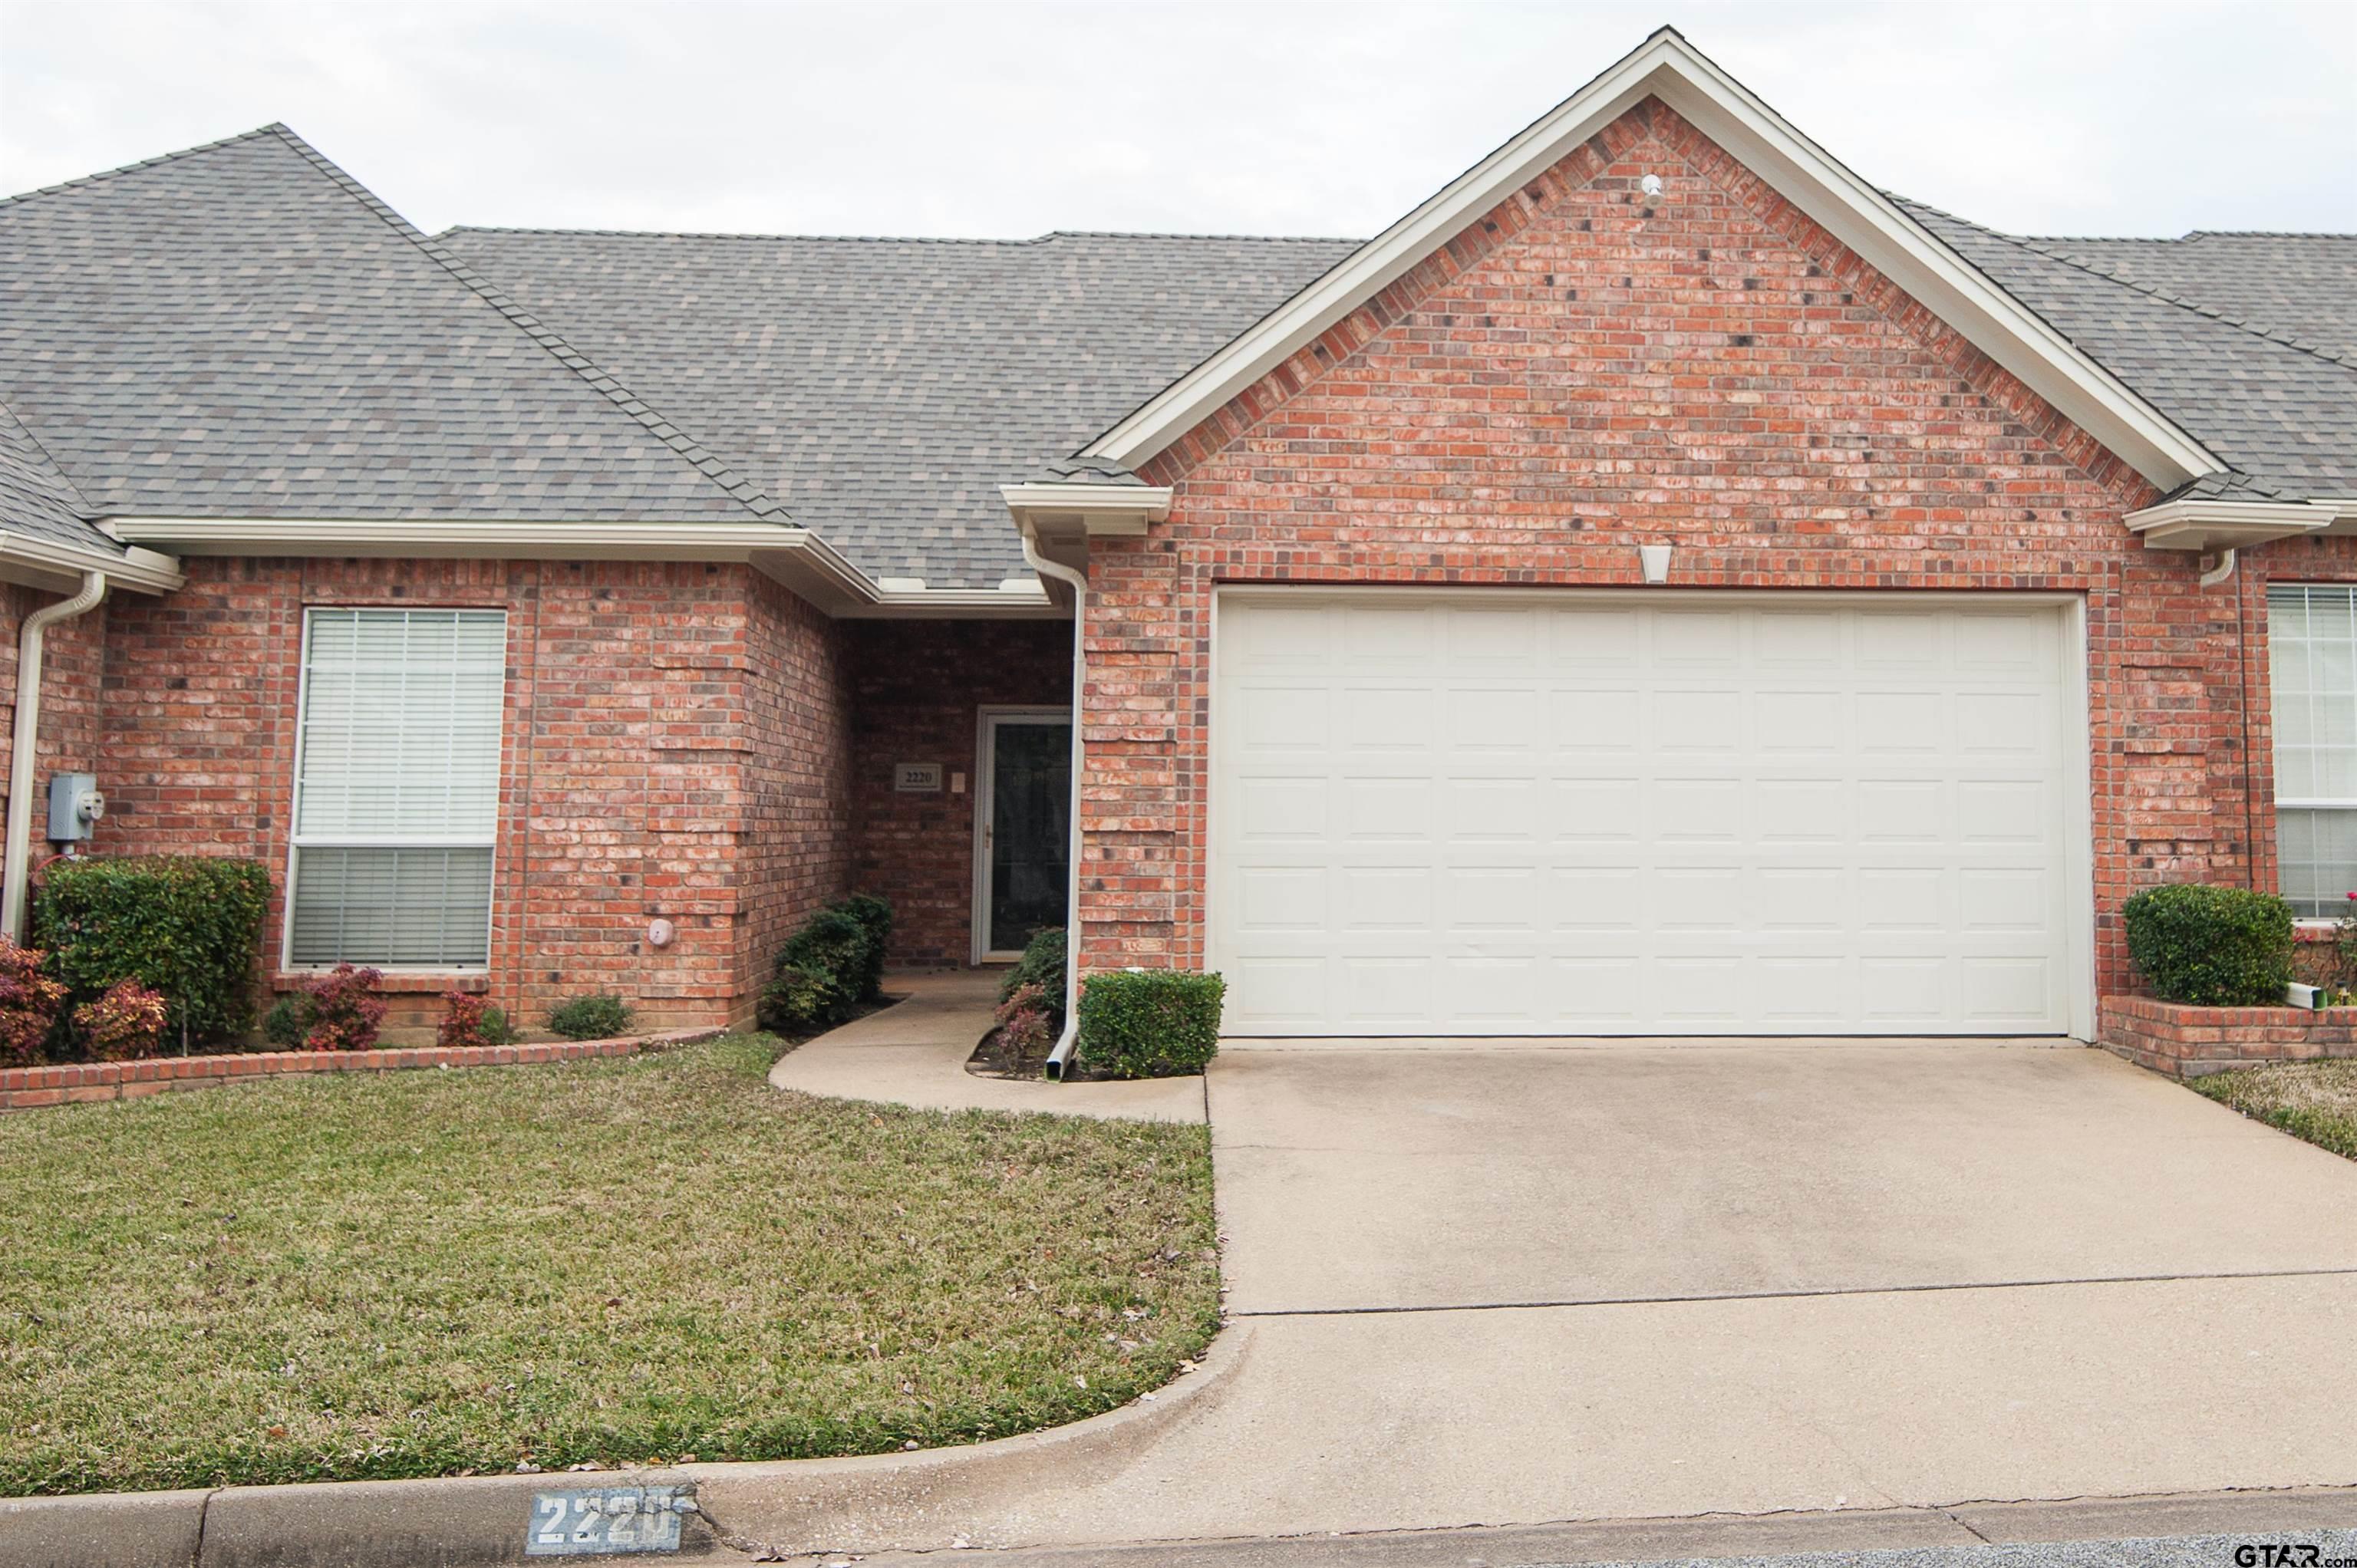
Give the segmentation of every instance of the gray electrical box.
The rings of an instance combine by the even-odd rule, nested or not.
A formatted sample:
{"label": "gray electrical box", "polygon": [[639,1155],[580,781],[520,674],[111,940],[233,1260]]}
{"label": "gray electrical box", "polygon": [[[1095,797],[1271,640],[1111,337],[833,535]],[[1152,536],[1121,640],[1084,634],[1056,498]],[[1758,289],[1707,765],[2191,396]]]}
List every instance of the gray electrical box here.
{"label": "gray electrical box", "polygon": [[53,843],[76,843],[91,840],[96,822],[104,815],[104,800],[96,785],[95,775],[86,773],[53,773],[49,780],[48,839]]}

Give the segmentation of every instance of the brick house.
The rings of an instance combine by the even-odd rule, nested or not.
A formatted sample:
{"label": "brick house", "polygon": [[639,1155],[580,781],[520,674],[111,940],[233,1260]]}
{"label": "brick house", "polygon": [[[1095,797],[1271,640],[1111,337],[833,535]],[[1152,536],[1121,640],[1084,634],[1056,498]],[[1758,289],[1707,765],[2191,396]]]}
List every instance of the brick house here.
{"label": "brick house", "polygon": [[41,857],[48,776],[93,773],[108,803],[87,850],[253,855],[280,879],[265,963],[280,986],[339,958],[378,964],[405,992],[471,986],[530,1015],[564,994],[613,988],[665,1025],[744,1018],[780,939],[816,903],[856,886],[895,901],[902,964],[981,962],[1077,906],[1081,966],[1218,967],[1231,979],[1230,1026],[1247,1034],[2094,1034],[2099,996],[2132,989],[2116,911],[2137,886],[2193,878],[2277,887],[2316,917],[2357,886],[2357,237],[2200,233],[2173,242],[2014,238],[1877,191],[1666,29],[1371,242],[1060,233],[1015,243],[468,230],[426,238],[280,126],[0,203],[0,619],[44,667],[15,694],[9,908]]}

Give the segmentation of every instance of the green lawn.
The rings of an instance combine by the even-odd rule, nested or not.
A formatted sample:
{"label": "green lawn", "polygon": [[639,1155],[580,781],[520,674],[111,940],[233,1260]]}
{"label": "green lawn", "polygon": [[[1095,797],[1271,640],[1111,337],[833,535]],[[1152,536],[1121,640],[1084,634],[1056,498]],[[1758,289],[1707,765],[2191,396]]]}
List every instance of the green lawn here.
{"label": "green lawn", "polygon": [[2207,1076],[2191,1081],[2196,1090],[2242,1112],[2345,1157],[2357,1159],[2357,1060],[2343,1059],[2246,1069]]}
{"label": "green lawn", "polygon": [[652,1056],[565,1065],[292,1079],[0,1116],[0,1494],[453,1474],[576,1463],[834,1455],[995,1437],[1103,1412],[1168,1380],[1218,1326],[1208,1136],[1201,1127],[898,1110],[777,1093],[763,1081],[778,1043],[743,1036]]}

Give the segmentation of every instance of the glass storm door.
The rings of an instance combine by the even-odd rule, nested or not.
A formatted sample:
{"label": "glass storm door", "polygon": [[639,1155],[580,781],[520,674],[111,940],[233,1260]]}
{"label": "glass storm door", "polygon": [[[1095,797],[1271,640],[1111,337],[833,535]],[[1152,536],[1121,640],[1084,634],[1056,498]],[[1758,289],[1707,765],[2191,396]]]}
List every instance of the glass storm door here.
{"label": "glass storm door", "polygon": [[1064,716],[991,714],[984,715],[983,736],[979,909],[984,957],[1010,957],[1019,953],[1036,929],[1064,924],[1069,885],[1071,725]]}

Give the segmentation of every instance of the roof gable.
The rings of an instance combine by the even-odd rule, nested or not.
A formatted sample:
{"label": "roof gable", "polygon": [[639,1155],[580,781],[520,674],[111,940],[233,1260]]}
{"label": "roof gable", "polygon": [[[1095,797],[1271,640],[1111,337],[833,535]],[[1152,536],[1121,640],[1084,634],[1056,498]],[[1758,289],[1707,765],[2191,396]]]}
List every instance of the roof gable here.
{"label": "roof gable", "polygon": [[92,508],[102,515],[784,521],[783,510],[282,127],[272,128],[0,203],[0,389]]}
{"label": "roof gable", "polygon": [[1827,155],[1670,28],[1663,28],[1553,111],[1092,441],[1081,455],[1134,467],[1158,454],[1371,299],[1479,218],[1650,95],[1667,104],[1857,254],[2148,479],[2166,490],[2223,466],[2210,451],[2044,320],[1972,266],[1900,207]]}

